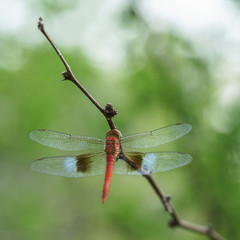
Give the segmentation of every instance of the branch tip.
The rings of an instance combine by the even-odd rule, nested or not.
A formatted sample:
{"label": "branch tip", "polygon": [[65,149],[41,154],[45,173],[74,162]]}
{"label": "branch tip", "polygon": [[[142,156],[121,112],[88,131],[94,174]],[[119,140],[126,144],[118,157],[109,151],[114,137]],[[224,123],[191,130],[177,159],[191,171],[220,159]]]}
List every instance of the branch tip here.
{"label": "branch tip", "polygon": [[40,17],[38,23],[38,29],[41,31],[43,31],[44,28],[43,19],[44,18]]}
{"label": "branch tip", "polygon": [[109,119],[113,118],[116,114],[117,116],[117,110],[113,108],[113,104],[111,103],[107,103],[105,107],[105,116]]}

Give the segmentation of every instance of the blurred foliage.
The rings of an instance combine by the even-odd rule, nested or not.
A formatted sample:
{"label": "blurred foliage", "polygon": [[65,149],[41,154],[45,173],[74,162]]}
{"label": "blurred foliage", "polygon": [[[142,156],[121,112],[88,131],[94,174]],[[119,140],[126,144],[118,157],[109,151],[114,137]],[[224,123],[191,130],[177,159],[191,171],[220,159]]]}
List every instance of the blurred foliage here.
{"label": "blurred foliage", "polygon": [[[63,78],[60,74],[64,69],[59,59],[47,43],[31,49],[23,46],[13,39],[5,39],[1,41],[0,48],[5,59],[1,59],[1,63],[0,105],[1,113],[0,132],[0,170],[0,239],[33,239],[37,240],[56,239],[160,239],[206,239],[206,237],[178,229],[174,230],[167,228],[168,217],[154,192],[143,178],[113,175],[110,197],[105,205],[101,205],[101,194],[103,182],[103,176],[81,179],[69,179],[39,174],[29,169],[31,161],[42,156],[64,155],[68,153],[44,147],[32,142],[28,137],[28,133],[34,129],[43,128],[78,134],[104,138],[108,127],[103,117],[77,88],[69,82],[59,82]],[[120,26],[127,31],[134,31],[137,37],[130,41],[127,46],[127,59],[122,68],[109,76],[94,67],[86,56],[78,49],[61,49],[73,71],[83,85],[102,105],[112,102],[119,112],[115,119],[115,123],[123,135],[154,129],[177,122],[187,122],[193,126],[193,130],[189,135],[178,141],[158,149],[189,152],[193,157],[193,163],[186,167],[154,176],[160,188],[167,194],[172,196],[172,202],[180,216],[189,221],[205,225],[211,223],[217,231],[230,239],[239,239],[239,196],[239,152],[240,130],[239,126],[240,110],[238,103],[227,109],[218,104],[215,95],[219,83],[212,72],[210,63],[196,53],[191,42],[171,30],[159,33],[151,30],[140,14],[136,6],[132,4],[124,9],[117,20]],[[217,131],[212,124],[213,114],[215,123],[220,126],[227,119],[227,131]],[[12,49],[18,49],[18,61],[8,56]],[[47,9],[50,1],[45,1]]]}

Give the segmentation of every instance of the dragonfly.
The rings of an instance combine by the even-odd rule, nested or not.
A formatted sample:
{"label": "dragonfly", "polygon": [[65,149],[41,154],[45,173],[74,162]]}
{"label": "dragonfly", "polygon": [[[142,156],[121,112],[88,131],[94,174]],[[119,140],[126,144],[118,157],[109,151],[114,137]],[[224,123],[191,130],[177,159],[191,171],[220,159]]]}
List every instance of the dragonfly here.
{"label": "dragonfly", "polygon": [[[37,159],[31,165],[31,169],[43,173],[67,177],[83,177],[100,175],[105,173],[105,177],[102,195],[102,203],[106,202],[110,187],[112,173],[131,175],[145,175],[158,172],[171,170],[185,165],[190,163],[192,159],[191,155],[181,152],[143,152],[138,149],[152,148],[165,143],[171,142],[187,134],[192,128],[190,124],[184,123],[178,123],[150,131],[131,135],[123,137],[118,129],[112,129],[107,132],[105,140],[93,137],[68,134],[50,130],[41,129],[33,131],[29,135],[31,139],[43,145],[50,147],[68,151],[80,151],[80,154],[75,155],[48,157]],[[127,163],[126,157],[131,164]],[[124,155],[119,153],[124,152]]]}

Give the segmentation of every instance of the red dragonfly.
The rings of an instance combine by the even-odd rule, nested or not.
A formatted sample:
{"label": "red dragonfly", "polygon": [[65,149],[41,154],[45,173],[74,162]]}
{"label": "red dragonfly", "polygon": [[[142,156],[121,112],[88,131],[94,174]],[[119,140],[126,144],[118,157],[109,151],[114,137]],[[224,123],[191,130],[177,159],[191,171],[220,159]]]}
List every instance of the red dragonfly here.
{"label": "red dragonfly", "polygon": [[[192,129],[191,125],[184,123],[179,123],[147,132],[140,133],[122,137],[120,132],[115,129],[108,131],[105,140],[93,137],[73,135],[44,129],[36,130],[30,133],[30,138],[35,141],[46,146],[63,150],[72,151],[82,151],[82,155],[72,156],[62,156],[42,158],[35,160],[31,165],[31,169],[44,173],[69,177],[81,177],[101,175],[105,173],[105,178],[102,197],[102,202],[105,203],[109,191],[112,173],[133,175],[140,174],[147,174],[169,170],[186,165],[191,162],[192,157],[186,153],[178,152],[125,152],[125,150],[132,149],[138,149],[154,147],[173,141],[185,135]],[[125,162],[120,152],[122,148],[125,155],[137,169]],[[91,153],[83,153],[87,150],[91,150]]]}

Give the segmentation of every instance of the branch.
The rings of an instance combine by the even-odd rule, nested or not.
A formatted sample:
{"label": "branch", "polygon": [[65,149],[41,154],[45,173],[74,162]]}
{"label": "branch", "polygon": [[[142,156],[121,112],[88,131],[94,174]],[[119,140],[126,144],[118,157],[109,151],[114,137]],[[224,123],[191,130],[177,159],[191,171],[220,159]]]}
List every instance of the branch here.
{"label": "branch", "polygon": [[[159,197],[165,209],[169,214],[171,216],[171,220],[169,222],[169,227],[178,227],[197,233],[203,234],[207,236],[213,240],[225,240],[216,232],[215,232],[211,226],[205,226],[193,224],[180,219],[170,202],[170,197],[164,195],[162,191],[157,186],[153,178],[150,174],[147,174],[137,167],[125,154],[120,144],[120,152],[117,158],[120,158],[127,162],[130,166],[139,172],[142,176],[146,178]],[[69,80],[75,84],[88,98],[99,110],[105,117],[111,129],[116,129],[116,128],[112,119],[117,114],[117,110],[112,107],[114,106],[110,103],[106,104],[105,109],[93,98],[79,82],[74,75],[70,68],[70,67],[62,55],[48,35],[45,30],[42,18],[39,18],[38,27],[39,29],[44,35],[50,43],[60,58],[66,69],[62,74],[64,78],[63,80]]]}
{"label": "branch", "polygon": [[166,196],[164,194],[159,188],[156,184],[151,174],[147,174],[142,170],[137,167],[125,154],[123,151],[122,147],[120,148],[120,152],[117,158],[125,160],[131,167],[137,171],[144,177],[145,177],[155,191],[156,193],[159,197],[165,209],[169,214],[171,216],[171,220],[169,222],[169,226],[173,228],[174,227],[178,227],[197,233],[203,234],[209,237],[210,239],[215,240],[224,240],[217,232],[213,230],[214,229],[210,226],[204,226],[190,223],[181,219],[177,214],[170,202],[171,198],[172,197]]}
{"label": "branch", "polygon": [[105,107],[105,109],[95,100],[79,82],[72,72],[70,67],[62,55],[59,49],[57,49],[57,48],[49,36],[46,32],[44,27],[43,20],[44,19],[40,18],[39,17],[38,28],[43,34],[47,39],[52,46],[55,51],[60,58],[66,69],[66,71],[62,73],[63,77],[64,77],[63,81],[65,80],[69,80],[75,84],[88,98],[98,109],[104,116],[106,119],[111,129],[116,129],[116,128],[112,119],[116,114],[117,116],[117,110],[112,107],[114,106],[110,103],[108,103]]}

